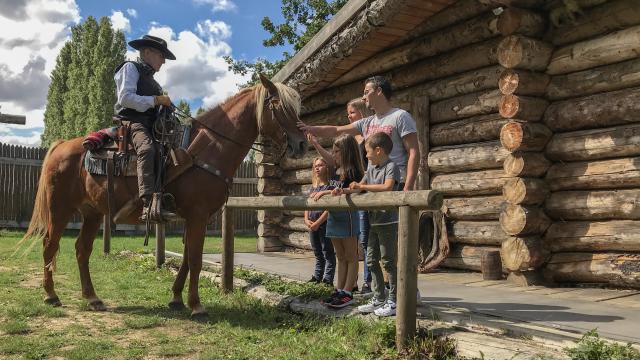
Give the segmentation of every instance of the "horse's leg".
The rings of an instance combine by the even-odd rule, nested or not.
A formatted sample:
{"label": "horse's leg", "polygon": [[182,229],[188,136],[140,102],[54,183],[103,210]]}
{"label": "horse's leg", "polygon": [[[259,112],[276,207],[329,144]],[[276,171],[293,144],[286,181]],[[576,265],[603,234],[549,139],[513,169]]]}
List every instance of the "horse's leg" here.
{"label": "horse's leg", "polygon": [[202,318],[207,316],[206,311],[200,302],[199,295],[199,276],[202,266],[202,258],[203,246],[206,229],[206,218],[204,219],[190,219],[186,221],[185,228],[186,233],[185,238],[186,247],[188,248],[187,257],[188,257],[189,279],[188,304],[192,311],[191,316],[195,318]]}
{"label": "horse's leg", "polygon": [[55,268],[55,261],[59,248],[60,241],[67,224],[71,217],[72,213],[65,209],[59,209],[50,213],[50,221],[45,235],[43,238],[43,257],[44,263],[43,286],[46,293],[45,303],[55,306],[60,306],[62,305],[54,289],[53,272]]}
{"label": "horse's leg", "polygon": [[182,263],[178,271],[177,275],[172,288],[173,294],[173,299],[170,301],[169,306],[172,310],[183,310],[185,307],[182,296],[182,294],[187,275],[189,271],[188,256],[188,250],[186,238],[186,229],[183,235],[183,246],[184,246]]}
{"label": "horse's leg", "polygon": [[89,265],[89,259],[92,253],[94,240],[99,229],[102,218],[101,214],[91,211],[83,211],[83,223],[75,245],[76,251],[76,257],[79,269],[82,291],[82,297],[88,301],[91,310],[98,311],[105,311],[106,307],[102,301],[95,293],[90,274]]}

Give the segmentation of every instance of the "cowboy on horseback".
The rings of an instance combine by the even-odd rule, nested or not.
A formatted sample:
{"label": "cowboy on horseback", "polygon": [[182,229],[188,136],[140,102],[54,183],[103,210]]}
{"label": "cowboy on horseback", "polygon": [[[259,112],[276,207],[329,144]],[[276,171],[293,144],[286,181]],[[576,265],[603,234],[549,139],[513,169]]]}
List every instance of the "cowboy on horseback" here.
{"label": "cowboy on horseback", "polygon": [[[166,59],[175,60],[175,55],[168,49],[166,41],[158,37],[145,35],[141,38],[128,42],[130,46],[139,51],[139,58],[135,61],[126,61],[117,67],[114,77],[116,88],[117,100],[114,107],[116,115],[130,122],[130,138],[137,156],[137,171],[139,196],[143,203],[142,221],[146,221],[152,202],[153,193],[159,190],[155,188],[156,178],[157,146],[154,142],[152,133],[153,125],[156,120],[159,106],[172,107],[172,102],[168,95],[164,95],[162,88],[152,76],[159,71]],[[161,209],[161,219],[170,220],[177,218],[176,214],[165,209]]]}

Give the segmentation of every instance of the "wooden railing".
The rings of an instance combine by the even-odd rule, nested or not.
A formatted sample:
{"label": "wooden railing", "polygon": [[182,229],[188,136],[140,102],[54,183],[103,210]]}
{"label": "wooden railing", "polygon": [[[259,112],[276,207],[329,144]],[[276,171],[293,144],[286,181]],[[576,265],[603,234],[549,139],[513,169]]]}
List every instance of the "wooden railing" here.
{"label": "wooden railing", "polygon": [[233,287],[234,245],[234,229],[233,214],[235,209],[243,209],[266,210],[270,209],[285,210],[353,210],[399,209],[397,274],[398,284],[396,326],[396,342],[399,349],[403,349],[416,332],[417,257],[418,251],[418,210],[438,211],[442,204],[442,194],[432,190],[420,190],[422,191],[390,192],[347,195],[336,197],[324,197],[317,201],[305,196],[279,196],[248,198],[230,197],[223,211],[222,216],[222,235],[223,239],[222,258],[222,286],[225,291],[232,291]]}

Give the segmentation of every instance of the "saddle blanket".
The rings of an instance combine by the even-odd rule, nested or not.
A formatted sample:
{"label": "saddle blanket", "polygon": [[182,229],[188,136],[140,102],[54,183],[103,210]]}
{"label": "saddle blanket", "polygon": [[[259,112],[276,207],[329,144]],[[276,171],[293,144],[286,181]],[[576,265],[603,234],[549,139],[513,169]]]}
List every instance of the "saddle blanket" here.
{"label": "saddle blanket", "polygon": [[[87,172],[94,175],[107,175],[107,166],[106,151],[103,150],[96,153],[87,150],[84,161],[84,167]],[[114,176],[137,176],[137,156],[134,154],[129,154],[125,156],[120,156],[116,155],[114,158]]]}

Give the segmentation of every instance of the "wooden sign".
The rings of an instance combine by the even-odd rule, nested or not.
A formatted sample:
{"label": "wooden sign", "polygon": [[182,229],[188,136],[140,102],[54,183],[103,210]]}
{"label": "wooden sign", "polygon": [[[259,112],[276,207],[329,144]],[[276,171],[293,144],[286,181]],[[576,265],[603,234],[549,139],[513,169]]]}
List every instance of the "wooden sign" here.
{"label": "wooden sign", "polygon": [[23,125],[26,123],[26,116],[22,115],[14,115],[4,114],[0,113],[0,123],[16,124]]}

